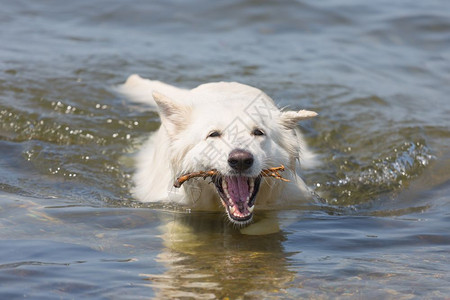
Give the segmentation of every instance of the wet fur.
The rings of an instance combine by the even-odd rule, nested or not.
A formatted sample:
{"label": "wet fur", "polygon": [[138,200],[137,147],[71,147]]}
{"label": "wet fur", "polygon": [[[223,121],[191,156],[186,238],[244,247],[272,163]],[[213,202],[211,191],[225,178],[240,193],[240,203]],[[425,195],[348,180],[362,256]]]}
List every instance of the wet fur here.
{"label": "wet fur", "polygon": [[[254,165],[246,172],[246,176],[257,176],[263,169],[284,165],[288,170],[282,174],[291,182],[285,182],[270,178],[263,178],[256,200],[256,209],[280,208],[295,203],[311,200],[311,193],[299,175],[300,165],[315,165],[314,155],[309,152],[297,127],[297,122],[312,117],[316,113],[305,111],[281,111],[276,108],[272,99],[258,89],[242,84],[225,82],[204,84],[192,90],[180,89],[158,81],[143,79],[137,75],[131,75],[125,84],[119,87],[119,91],[135,101],[145,103],[152,109],[157,109],[161,117],[162,124],[158,131],[153,132],[137,156],[137,170],[134,177],[135,185],[134,193],[138,200],[145,202],[174,202],[192,209],[208,211],[223,210],[217,191],[209,179],[198,178],[189,180],[179,189],[173,187],[174,180],[182,174],[190,172],[215,169],[224,175],[231,172],[226,160],[227,155],[233,148],[243,148],[251,152],[255,158]],[[209,130],[227,130],[231,125],[241,129],[238,135],[234,137],[224,135],[220,138],[207,138]],[[223,155],[213,160],[209,156],[205,158],[205,150],[209,147],[218,148]],[[255,127],[261,128],[266,132],[263,138],[252,136],[248,131]],[[254,114],[258,109],[258,105],[267,108],[269,116]]]}

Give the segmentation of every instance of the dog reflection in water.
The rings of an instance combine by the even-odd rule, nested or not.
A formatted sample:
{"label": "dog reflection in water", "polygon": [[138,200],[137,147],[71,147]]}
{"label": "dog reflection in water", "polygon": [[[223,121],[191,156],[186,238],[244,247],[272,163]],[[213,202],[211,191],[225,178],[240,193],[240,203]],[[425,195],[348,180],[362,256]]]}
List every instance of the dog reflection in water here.
{"label": "dog reflection in water", "polygon": [[[237,299],[247,296],[251,296],[263,299],[267,292],[273,295],[274,291],[287,289],[296,278],[298,274],[289,267],[289,257],[297,253],[290,253],[285,251],[282,243],[286,238],[286,234],[278,230],[278,226],[274,226],[273,233],[265,234],[263,227],[258,233],[256,228],[252,233],[257,235],[244,235],[236,228],[230,226],[224,222],[221,213],[194,212],[189,214],[177,213],[168,213],[160,229],[162,233],[161,237],[165,247],[156,259],[164,266],[164,271],[160,274],[139,274],[155,293],[156,298],[166,299],[181,298],[185,297],[199,299]],[[248,227],[261,225],[262,227],[273,226],[258,220],[275,220],[277,216],[270,216],[270,212],[262,212],[255,217],[255,223]]]}

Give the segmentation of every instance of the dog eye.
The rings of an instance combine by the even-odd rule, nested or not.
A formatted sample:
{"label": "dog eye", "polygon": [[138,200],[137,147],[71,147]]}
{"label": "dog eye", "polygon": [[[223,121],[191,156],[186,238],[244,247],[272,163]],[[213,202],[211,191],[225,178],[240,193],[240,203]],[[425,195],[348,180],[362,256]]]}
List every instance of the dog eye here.
{"label": "dog eye", "polygon": [[218,131],[211,131],[208,135],[208,137],[212,137],[212,138],[216,137],[220,137],[221,135],[222,134]]}
{"label": "dog eye", "polygon": [[254,129],[252,132],[252,135],[257,136],[262,136],[266,134],[262,131],[263,130],[258,129]]}

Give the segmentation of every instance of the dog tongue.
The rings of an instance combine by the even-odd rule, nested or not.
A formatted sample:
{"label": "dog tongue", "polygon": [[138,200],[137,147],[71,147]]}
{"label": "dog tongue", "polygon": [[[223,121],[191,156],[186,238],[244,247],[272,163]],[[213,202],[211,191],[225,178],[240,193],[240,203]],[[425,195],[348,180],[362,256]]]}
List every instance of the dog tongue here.
{"label": "dog tongue", "polygon": [[226,178],[228,188],[228,192],[232,201],[239,210],[242,213],[246,212],[248,206],[246,202],[248,197],[250,196],[248,182],[248,178],[241,176],[232,176]]}

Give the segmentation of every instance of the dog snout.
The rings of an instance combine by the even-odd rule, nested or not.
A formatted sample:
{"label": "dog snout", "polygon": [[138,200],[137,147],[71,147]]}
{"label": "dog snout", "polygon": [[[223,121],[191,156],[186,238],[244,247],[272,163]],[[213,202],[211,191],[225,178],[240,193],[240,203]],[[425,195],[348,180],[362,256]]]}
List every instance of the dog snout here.
{"label": "dog snout", "polygon": [[228,163],[230,167],[237,171],[241,172],[246,170],[250,168],[253,164],[254,160],[253,155],[249,152],[245,150],[241,149],[234,149],[229,155],[228,159]]}

